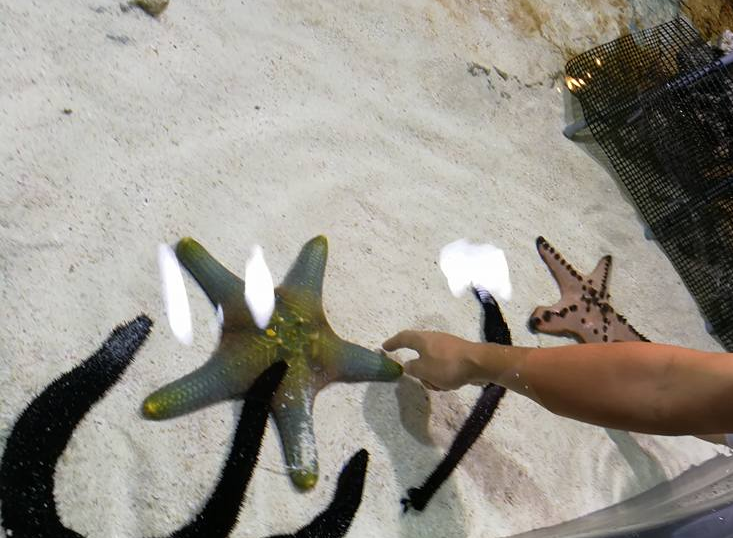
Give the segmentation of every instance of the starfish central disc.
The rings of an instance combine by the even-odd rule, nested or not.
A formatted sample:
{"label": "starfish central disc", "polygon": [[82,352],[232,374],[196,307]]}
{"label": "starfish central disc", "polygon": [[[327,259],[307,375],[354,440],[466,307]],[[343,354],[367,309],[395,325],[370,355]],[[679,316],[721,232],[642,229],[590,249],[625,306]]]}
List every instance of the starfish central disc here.
{"label": "starfish central disc", "polygon": [[201,245],[191,238],[183,238],[176,247],[176,255],[183,266],[192,274],[215,307],[221,307],[223,314],[222,334],[218,346],[208,361],[196,370],[154,392],[143,401],[142,412],[146,418],[158,420],[176,417],[223,400],[241,397],[260,373],[279,360],[285,360],[290,367],[272,401],[272,409],[283,447],[287,467],[293,484],[302,489],[310,489],[317,483],[318,465],[313,418],[313,405],[316,394],[330,382],[390,381],[400,377],[403,368],[395,361],[338,337],[328,324],[322,305],[322,287],[328,250],[326,237],[319,236],[306,243],[281,285],[275,291],[275,309],[268,326],[262,331],[254,323],[245,303],[244,282],[213,258]]}

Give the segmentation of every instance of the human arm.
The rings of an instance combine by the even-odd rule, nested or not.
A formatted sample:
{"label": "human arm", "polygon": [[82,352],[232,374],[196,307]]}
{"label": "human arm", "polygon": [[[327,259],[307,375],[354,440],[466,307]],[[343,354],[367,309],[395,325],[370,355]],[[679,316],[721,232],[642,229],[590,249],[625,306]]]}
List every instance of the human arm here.
{"label": "human arm", "polygon": [[453,389],[465,384],[484,384],[492,382],[531,398],[551,411],[560,415],[601,426],[639,432],[670,435],[705,434],[733,431],[733,354],[705,352],[667,345],[644,342],[628,342],[574,345],[548,348],[530,348],[471,342],[443,333],[404,331],[386,341],[383,346],[387,352],[406,347],[418,352],[419,358],[405,363],[405,372],[439,389]]}

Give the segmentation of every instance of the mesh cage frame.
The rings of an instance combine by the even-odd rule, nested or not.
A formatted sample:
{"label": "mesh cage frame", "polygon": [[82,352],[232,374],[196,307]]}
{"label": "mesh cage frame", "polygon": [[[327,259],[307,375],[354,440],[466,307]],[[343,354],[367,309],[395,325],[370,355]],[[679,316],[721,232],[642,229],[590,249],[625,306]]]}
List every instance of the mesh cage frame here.
{"label": "mesh cage frame", "polygon": [[594,138],[607,156],[642,216],[726,350],[733,351],[733,77],[716,53],[684,19],[678,18],[664,24],[627,35],[592,49],[570,60],[566,66],[566,83],[581,105],[584,117]]}

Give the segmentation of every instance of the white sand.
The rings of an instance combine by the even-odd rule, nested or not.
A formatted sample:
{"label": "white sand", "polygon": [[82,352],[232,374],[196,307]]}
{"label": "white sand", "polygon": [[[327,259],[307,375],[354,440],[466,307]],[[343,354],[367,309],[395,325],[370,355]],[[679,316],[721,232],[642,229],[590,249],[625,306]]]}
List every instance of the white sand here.
{"label": "white sand", "polygon": [[[478,310],[472,299],[453,300],[436,264],[439,248],[458,237],[496,244],[506,250],[516,292],[504,309],[518,345],[557,345],[567,340],[529,335],[524,323],[536,304],[552,304],[558,291],[534,249],[534,238],[542,233],[582,270],[589,271],[601,255],[612,252],[616,261],[611,283],[615,306],[652,339],[704,349],[720,349],[705,332],[698,310],[660,249],[642,238],[642,226],[610,175],[580,146],[561,137],[566,105],[556,77],[564,63],[559,50],[580,50],[614,37],[631,12],[588,0],[362,2],[174,0],[159,21],[106,0],[0,1],[0,286],[3,323],[0,327],[0,451],[16,416],[36,392],[94,350],[116,324],[147,311],[158,322],[152,336],[123,379],[80,425],[58,467],[56,495],[64,523],[88,537],[135,537],[164,534],[181,525],[206,496],[227,451],[236,404],[226,403],[164,424],[144,421],[137,412],[146,393],[203,363],[215,342],[207,326],[214,313],[198,288],[187,279],[196,328],[194,347],[185,348],[174,340],[163,317],[155,260],[157,244],[191,234],[240,275],[252,242],[262,243],[276,281],[282,277],[303,242],[319,232],[329,236],[331,249],[324,299],[332,326],[345,337],[373,348],[397,330],[409,327],[443,330],[478,339]],[[350,537],[493,537],[556,523],[621,500],[712,456],[717,450],[697,440],[636,436],[643,452],[620,433],[615,444],[604,430],[557,417],[521,397],[509,395],[486,433],[424,514],[401,517],[399,499],[408,486],[417,485],[437,462],[474,400],[475,389],[428,396],[408,379],[397,385],[333,385],[318,396],[315,413],[322,474],[316,490],[306,495],[295,492],[284,474],[279,443],[271,427],[233,537],[257,537],[296,530],[327,504],[340,466],[361,446],[372,454],[365,494]],[[468,74],[468,62],[501,68],[509,76]]]}

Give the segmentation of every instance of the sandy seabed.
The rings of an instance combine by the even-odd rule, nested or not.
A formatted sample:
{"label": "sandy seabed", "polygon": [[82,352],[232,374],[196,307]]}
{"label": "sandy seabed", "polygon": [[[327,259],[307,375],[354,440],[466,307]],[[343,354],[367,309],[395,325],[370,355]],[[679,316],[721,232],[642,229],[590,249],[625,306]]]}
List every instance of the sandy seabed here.
{"label": "sandy seabed", "polygon": [[[140,402],[150,391],[202,364],[215,344],[212,309],[199,289],[188,279],[196,331],[194,345],[186,349],[171,336],[163,315],[155,257],[157,244],[192,235],[239,275],[252,243],[262,244],[275,279],[280,280],[305,240],[323,232],[331,241],[324,302],[332,326],[341,336],[373,348],[402,328],[435,329],[479,339],[479,310],[472,298],[453,299],[435,262],[441,246],[460,237],[495,244],[506,250],[516,293],[503,309],[518,345],[563,345],[567,340],[529,334],[524,323],[536,305],[553,303],[559,293],[533,247],[536,235],[545,235],[584,273],[608,252],[616,258],[611,284],[615,307],[652,340],[711,350],[721,349],[705,332],[699,311],[657,244],[644,240],[640,221],[615,181],[583,145],[564,140],[560,131],[570,117],[561,77],[565,57],[617,36],[633,15],[622,1],[483,2],[441,0],[350,2],[174,0],[159,20],[107,0],[0,1],[0,313],[0,451],[18,413],[45,385],[95,350],[114,325],[145,311],[157,321],[155,331],[125,376],[79,426],[58,466],[56,496],[64,523],[88,537],[160,536],[182,524],[205,499],[228,449],[236,406],[227,402],[162,424],[140,418]],[[315,412],[322,478],[313,492],[296,493],[285,474],[278,438],[271,426],[233,537],[258,537],[297,530],[326,504],[342,464],[361,446],[372,454],[364,497],[350,537],[499,537],[563,521],[622,500],[713,456],[717,448],[694,439],[619,434],[558,417],[520,396],[508,395],[489,428],[424,514],[401,515],[399,500],[408,486],[418,485],[438,461],[477,395],[477,389],[427,395],[418,384],[404,378],[399,384],[332,385],[318,395]]]}

